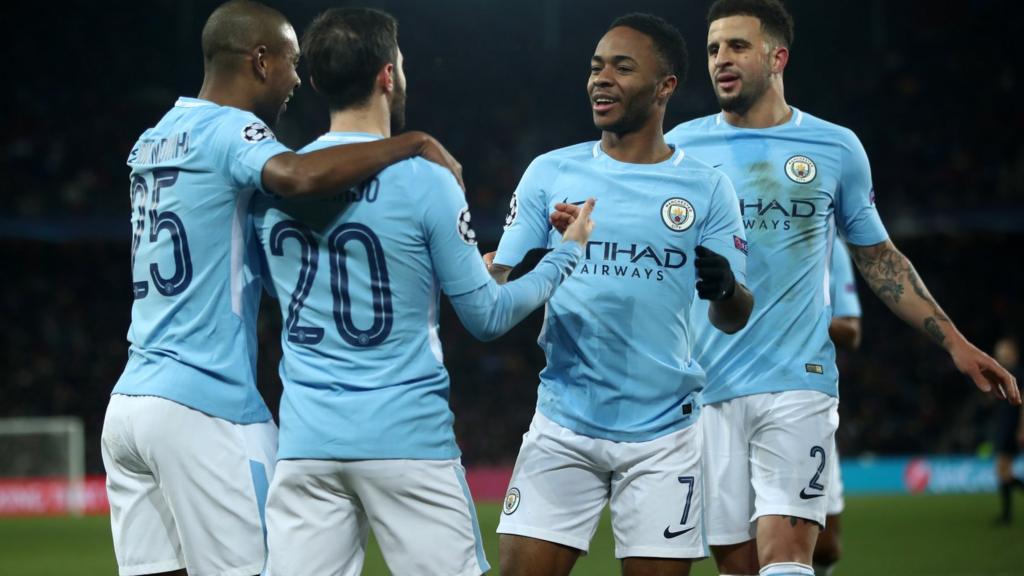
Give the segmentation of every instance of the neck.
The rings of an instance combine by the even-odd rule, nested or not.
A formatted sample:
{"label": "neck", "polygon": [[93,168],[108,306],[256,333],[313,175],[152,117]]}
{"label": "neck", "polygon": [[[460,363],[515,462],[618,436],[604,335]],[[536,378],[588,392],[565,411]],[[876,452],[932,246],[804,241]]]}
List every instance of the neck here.
{"label": "neck", "polygon": [[380,95],[372,98],[370,103],[364,106],[347,108],[340,110],[332,110],[330,114],[330,131],[335,132],[360,132],[373,134],[389,138],[391,134],[390,117],[390,112],[384,102],[384,97]]}
{"label": "neck", "polygon": [[636,131],[624,133],[618,133],[607,131],[602,131],[601,146],[605,154],[620,162],[640,164],[652,164],[664,161],[671,157],[673,152],[664,139],[661,114],[655,114],[642,128]]}
{"label": "neck", "polygon": [[208,71],[204,76],[203,84],[197,97],[223,106],[229,106],[248,111],[254,111],[256,106],[249,87],[239,75],[230,75]]}
{"label": "neck", "polygon": [[781,76],[773,76],[768,89],[764,93],[749,109],[741,113],[737,112],[723,111],[724,118],[730,125],[743,128],[767,128],[780,125],[789,121],[792,115],[792,111],[785,99]]}

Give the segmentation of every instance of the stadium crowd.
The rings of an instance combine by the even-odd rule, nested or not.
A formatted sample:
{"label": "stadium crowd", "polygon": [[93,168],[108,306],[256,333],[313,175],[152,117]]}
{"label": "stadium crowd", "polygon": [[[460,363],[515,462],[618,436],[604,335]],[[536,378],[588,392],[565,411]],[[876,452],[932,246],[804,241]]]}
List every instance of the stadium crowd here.
{"label": "stadium crowd", "polygon": [[[98,437],[109,392],[125,364],[130,305],[127,152],[140,131],[154,122],[180,91],[192,95],[199,58],[193,38],[206,8],[187,3],[162,2],[117,13],[81,13],[49,25],[68,42],[88,42],[101,66],[63,69],[65,90],[44,73],[59,57],[55,46],[41,47],[36,61],[15,63],[27,69],[5,93],[7,117],[0,130],[0,250],[7,275],[0,293],[0,416],[78,414],[86,422],[89,470],[101,471]],[[866,54],[814,40],[826,31],[803,30],[807,51],[787,75],[797,106],[854,129],[871,157],[880,211],[923,277],[964,333],[984,347],[1024,324],[1017,288],[1024,282],[1017,255],[1024,231],[1024,146],[1008,126],[1024,125],[1024,111],[1007,105],[1022,81],[1008,59],[978,59],[972,50],[948,50],[946,31],[956,26],[968,47],[987,25],[1001,25],[1010,36],[1020,23],[1000,14],[1000,2],[975,2],[982,15],[966,19],[959,9],[921,11],[913,17],[928,24],[892,31],[917,3],[873,3],[868,15],[792,2],[829,22],[861,17],[872,25],[836,32],[841,38],[867,46]],[[606,21],[604,14],[570,22],[570,10],[534,3],[515,13],[455,11],[446,24],[465,31],[464,44],[486,48],[471,51],[455,43],[433,43],[441,16],[413,6],[400,15],[410,85],[409,125],[435,134],[462,161],[482,250],[494,249],[510,194],[529,160],[543,151],[596,136],[581,102],[587,54]],[[903,325],[863,285],[864,337],[860,352],[841,356],[840,450],[843,454],[972,452],[987,438],[990,407],[958,374],[940,350]],[[494,343],[481,343],[467,335],[447,305],[441,321],[459,442],[465,464],[510,464],[532,414],[542,356],[534,343],[540,324],[539,314]],[[700,57],[704,23],[695,11],[680,25],[691,44],[691,74],[682,97],[670,107],[669,125],[714,109]],[[265,301],[260,328],[259,386],[273,408],[278,402],[279,319],[275,308]],[[325,111],[310,89],[303,87],[278,132],[282,142],[299,146],[325,127]],[[516,53],[516,84],[504,85],[501,72]],[[986,78],[986,90],[959,80],[969,68],[972,78]],[[818,69],[831,61],[831,78],[823,89]],[[540,42],[522,36],[534,21],[544,23],[535,29]],[[147,48],[124,51],[124,43],[135,40]],[[172,22],[153,37],[143,38],[163,21]],[[478,78],[470,91],[454,79]],[[651,3],[636,8],[673,15]],[[38,33],[29,22],[16,36]],[[148,65],[139,68],[142,50]]]}

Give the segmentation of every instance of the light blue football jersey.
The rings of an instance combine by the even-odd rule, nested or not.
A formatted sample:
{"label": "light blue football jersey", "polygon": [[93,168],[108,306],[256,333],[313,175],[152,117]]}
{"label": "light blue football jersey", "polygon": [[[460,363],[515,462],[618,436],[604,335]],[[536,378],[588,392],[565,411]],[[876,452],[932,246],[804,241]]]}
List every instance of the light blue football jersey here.
{"label": "light blue football jersey", "polygon": [[832,304],[832,317],[853,317],[860,318],[862,314],[860,302],[858,296],[853,263],[844,242],[838,237],[834,243],[831,271],[829,278],[830,297]]}
{"label": "light blue football jersey", "polygon": [[[502,315],[506,321],[495,336],[541,304],[554,289],[554,281],[514,318],[498,310],[496,295],[515,292],[494,284],[477,249],[464,194],[449,171],[420,157],[390,166],[368,182],[333,199],[301,202],[259,197],[254,203],[254,220],[274,292],[278,295],[284,323],[280,374],[284,384],[278,457],[282,459],[450,459],[458,456],[449,401],[449,378],[443,364],[438,324],[440,290],[451,298],[462,318]],[[323,135],[303,151],[380,138],[369,134],[334,132]],[[578,244],[560,251],[575,254],[561,264],[571,270],[582,251]],[[470,298],[474,293],[493,297],[486,303]],[[563,271],[551,269],[560,283]]]}
{"label": "light blue football jersey", "polygon": [[134,301],[128,338],[131,343],[127,365],[112,393],[159,396],[234,423],[262,422],[272,418],[255,386],[256,321],[260,288],[248,266],[256,254],[248,209],[251,197],[261,186],[263,165],[272,157],[290,150],[277,142],[269,128],[252,113],[198,99],[182,97],[154,128],[146,129],[130,153],[133,238],[131,254]]}
{"label": "light blue football jersey", "polygon": [[[832,317],[827,276],[837,226],[852,245],[875,245],[888,236],[876,210],[869,163],[861,143],[851,131],[793,108],[791,119],[783,125],[761,129],[741,129],[728,124],[721,113],[683,123],[666,135],[667,140],[685,148],[691,155],[726,172],[736,189],[749,245],[748,279],[756,303],[746,328],[730,336],[701,321],[695,329],[696,353],[708,375],[705,402],[712,403],[747,395],[805,389],[838,396],[835,350],[827,332]],[[707,312],[707,303],[697,302],[697,319]]]}
{"label": "light blue football jersey", "polygon": [[596,225],[583,259],[547,305],[544,326],[538,341],[548,361],[540,376],[537,409],[548,418],[580,434],[617,441],[647,441],[686,427],[697,418],[705,373],[692,356],[691,301],[696,299],[694,248],[700,244],[728,258],[738,282],[744,282],[746,245],[733,186],[722,173],[692,159],[686,150],[676,149],[669,160],[656,164],[630,164],[617,161],[603,152],[599,142],[589,142],[549,152],[535,159],[524,174],[512,200],[507,226],[494,262],[509,266],[517,265],[529,249],[554,246],[561,236],[549,226],[549,214],[558,202],[580,203],[591,196],[598,200],[593,215]]}

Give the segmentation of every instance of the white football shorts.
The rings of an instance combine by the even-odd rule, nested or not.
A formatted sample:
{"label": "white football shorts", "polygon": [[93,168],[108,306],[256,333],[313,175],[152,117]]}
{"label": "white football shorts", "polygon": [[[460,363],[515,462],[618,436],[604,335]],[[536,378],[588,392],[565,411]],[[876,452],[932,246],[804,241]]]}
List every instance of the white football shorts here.
{"label": "white football shorts", "polygon": [[838,399],[816,391],[798,390],[745,396],[704,406],[701,417],[704,436],[704,463],[707,491],[707,538],[710,545],[730,545],[752,540],[756,534],[756,519],[766,515],[793,516],[810,520],[824,526],[834,455],[834,436],[838,423]]}
{"label": "white football shorts", "polygon": [[111,395],[102,432],[102,456],[106,472],[114,548],[121,576],[132,576],[186,569],[191,576],[252,576],[263,571],[266,555],[263,509],[276,457],[277,429],[273,421],[244,425],[231,423],[159,397],[116,395]]}
{"label": "white football shorts", "polygon": [[576,548],[586,553],[606,503],[610,505],[617,558],[646,557],[692,559],[707,556],[703,530],[704,481],[701,466],[701,442],[700,423],[651,441],[641,442],[617,442],[580,435],[536,413],[521,447],[506,496],[497,532],[540,539]]}
{"label": "white football shorts", "polygon": [[840,515],[843,511],[845,507],[843,485],[841,477],[841,463],[839,454],[836,448],[836,442],[833,440],[833,448],[831,453],[833,456],[833,464],[830,468],[831,472],[830,479],[828,484],[827,497],[828,501],[826,511],[828,516]]}
{"label": "white football shorts", "polygon": [[474,505],[460,460],[283,460],[279,462],[267,503],[269,566],[274,576],[357,576],[361,574],[368,532],[372,529],[390,572],[397,575],[477,576],[490,569],[485,557]]}

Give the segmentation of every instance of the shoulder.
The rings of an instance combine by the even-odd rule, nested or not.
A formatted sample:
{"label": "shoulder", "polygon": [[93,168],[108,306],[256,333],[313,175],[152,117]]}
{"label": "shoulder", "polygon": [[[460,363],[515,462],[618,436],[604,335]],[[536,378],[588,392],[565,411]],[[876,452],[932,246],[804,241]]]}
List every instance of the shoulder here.
{"label": "shoulder", "polygon": [[690,135],[706,132],[715,125],[718,114],[713,114],[706,116],[697,118],[681,123],[676,126],[665,135],[666,140],[673,142],[679,142],[684,141]]}
{"label": "shoulder", "polygon": [[428,196],[435,197],[439,194],[455,197],[464,201],[465,195],[454,176],[450,171],[440,165],[420,157],[413,157],[400,161],[384,169],[377,177],[381,187],[403,189],[402,198],[409,200]]}
{"label": "shoulder", "polygon": [[683,157],[678,166],[679,170],[683,173],[696,177],[701,181],[706,182],[709,188],[713,190],[719,188],[723,182],[727,183],[731,189],[731,182],[725,173],[719,169],[712,166],[687,154],[685,148],[682,148]]}
{"label": "shoulder", "polygon": [[851,129],[823,119],[798,109],[793,108],[797,116],[796,125],[815,134],[817,140],[833,143],[849,150],[863,149],[859,139]]}
{"label": "shoulder", "polygon": [[567,162],[588,160],[595,157],[594,149],[598,144],[597,140],[596,141],[584,142],[552,150],[537,157],[531,163],[531,169],[544,168],[553,169],[557,169]]}

